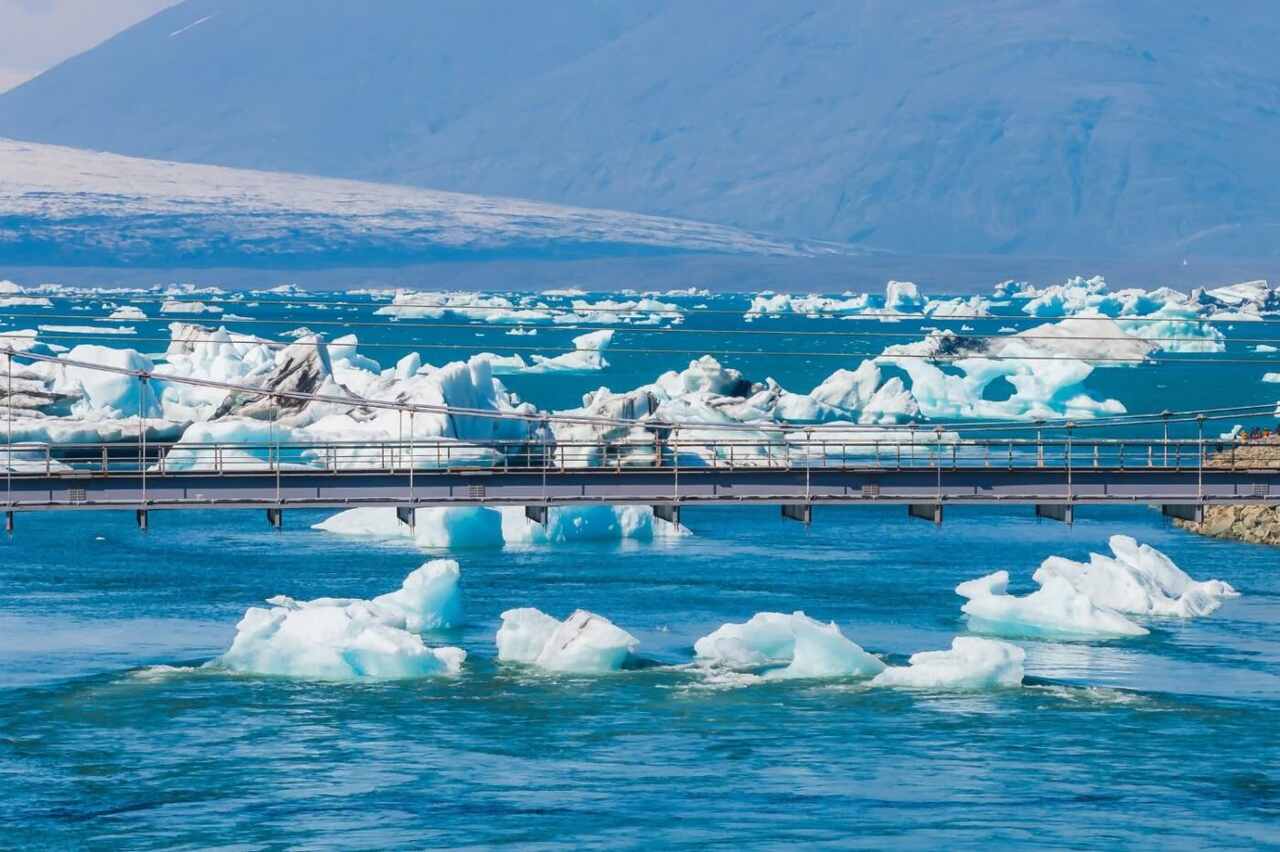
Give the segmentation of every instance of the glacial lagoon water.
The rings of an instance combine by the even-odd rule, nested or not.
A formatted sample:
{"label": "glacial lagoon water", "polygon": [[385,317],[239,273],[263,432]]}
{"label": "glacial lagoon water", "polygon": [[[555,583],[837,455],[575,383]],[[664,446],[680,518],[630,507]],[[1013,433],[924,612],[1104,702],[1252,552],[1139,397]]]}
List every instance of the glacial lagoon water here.
{"label": "glacial lagoon water", "polygon": [[[1024,509],[949,509],[942,528],[906,518],[900,508],[819,509],[808,529],[761,508],[686,510],[691,536],[425,552],[407,543],[334,536],[310,529],[325,513],[289,512],[283,532],[270,531],[258,512],[156,513],[145,535],[127,513],[21,515],[15,537],[0,544],[0,813],[8,847],[29,848],[574,846],[663,848],[822,845],[861,848],[1122,848],[1157,843],[1170,848],[1260,848],[1280,843],[1280,563],[1273,549],[1189,535],[1147,508],[1083,510],[1072,527],[1035,519]],[[872,688],[859,679],[758,682],[691,667],[695,639],[759,611],[807,611],[894,665],[969,632],[953,588],[961,581],[1005,568],[1017,593],[1031,591],[1033,569],[1050,554],[1083,559],[1117,532],[1158,547],[1196,578],[1224,578],[1242,593],[1211,615],[1191,620],[1136,617],[1150,635],[1113,641],[1017,641],[1028,653],[1023,687],[961,691]],[[461,563],[465,623],[424,637],[469,653],[460,676],[388,682],[339,683],[224,673],[198,667],[226,649],[246,608],[272,595],[369,597],[396,588],[408,572],[436,555]],[[495,661],[494,637],[501,611],[532,605],[561,618],[578,607],[604,614],[641,640],[635,665],[609,676],[555,675]],[[1210,384],[1200,366],[1098,369],[1088,385],[1135,411],[1254,402],[1268,393],[1257,366],[1235,364]],[[504,382],[544,407],[563,407],[599,384],[628,389],[693,356],[616,353],[609,372],[576,377],[514,376]],[[835,369],[829,358],[761,356],[723,359],[754,377],[767,372],[803,391]],[[449,339],[481,349],[520,339],[483,325],[442,331],[417,348]],[[265,336],[332,314],[295,309]],[[390,327],[361,338],[404,341],[410,334]],[[864,352],[869,344],[835,338],[820,345]],[[571,336],[541,326],[539,346]],[[919,328],[874,324],[911,340]],[[404,352],[365,350],[388,365]],[[773,327],[803,329],[807,320],[787,317]]]}

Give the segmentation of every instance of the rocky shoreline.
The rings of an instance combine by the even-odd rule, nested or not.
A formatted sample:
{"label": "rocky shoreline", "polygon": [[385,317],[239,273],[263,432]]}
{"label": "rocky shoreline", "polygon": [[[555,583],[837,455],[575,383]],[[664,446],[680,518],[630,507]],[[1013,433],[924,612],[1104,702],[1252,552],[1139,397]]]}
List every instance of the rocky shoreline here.
{"label": "rocky shoreline", "polygon": [[1175,518],[1174,524],[1183,529],[1203,535],[1252,543],[1280,546],[1280,507],[1253,505],[1222,505],[1206,507],[1203,524]]}
{"label": "rocky shoreline", "polygon": [[[1280,506],[1254,505],[1218,505],[1205,507],[1203,523],[1178,519],[1173,522],[1182,529],[1207,536],[1275,546],[1280,545]],[[1273,469],[1280,466],[1280,436],[1270,436],[1241,444],[1216,454],[1207,462],[1207,467],[1247,466],[1252,469]]]}

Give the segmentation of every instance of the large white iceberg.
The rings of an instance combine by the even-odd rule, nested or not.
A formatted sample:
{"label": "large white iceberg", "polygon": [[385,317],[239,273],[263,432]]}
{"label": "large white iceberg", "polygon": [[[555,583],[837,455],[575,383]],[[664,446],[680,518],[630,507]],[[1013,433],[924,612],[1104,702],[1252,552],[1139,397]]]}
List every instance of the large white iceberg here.
{"label": "large white iceberg", "polygon": [[1128,536],[1116,535],[1108,539],[1113,557],[1092,553],[1087,564],[1056,556],[1047,558],[1033,576],[1042,586],[1055,578],[1061,578],[1096,604],[1120,612],[1142,615],[1173,616],[1186,618],[1208,614],[1219,608],[1224,599],[1240,594],[1229,584],[1220,580],[1196,581],[1161,552]]}
{"label": "large white iceberg", "polygon": [[467,654],[457,647],[427,647],[418,632],[454,626],[461,620],[458,564],[451,560],[434,560],[411,573],[399,590],[369,600],[324,598],[301,602],[282,595],[269,599],[270,608],[252,607],[245,612],[229,650],[208,664],[238,672],[327,680],[398,679],[458,673]]}
{"label": "large white iceberg", "polygon": [[594,674],[618,671],[638,647],[638,640],[602,616],[583,610],[577,610],[562,622],[534,608],[517,608],[502,613],[502,623],[496,635],[499,661],[530,664],[549,671],[582,674]]}
{"label": "large white iceberg", "polygon": [[813,678],[875,675],[885,668],[882,662],[845,637],[834,623],[825,624],[810,618],[802,612],[791,613],[760,612],[744,623],[726,623],[712,633],[697,640],[694,646],[696,657],[705,664],[740,671],[764,670],[766,677],[787,678]]}
{"label": "large white iceberg", "polygon": [[1021,597],[1009,594],[1007,590],[1009,575],[1007,571],[998,571],[986,576],[962,583],[956,587],[956,593],[967,599],[961,610],[969,617],[970,626],[981,632],[1012,637],[1075,639],[1102,639],[1146,635],[1149,631],[1113,609],[1097,605],[1060,576],[1047,576],[1038,590]]}
{"label": "large white iceberg", "polygon": [[413,529],[401,522],[391,508],[363,507],[344,511],[314,525],[312,529],[344,535],[372,538],[410,538],[421,547],[454,549],[496,547],[507,545],[549,544],[593,540],[598,541],[637,540],[688,535],[688,529],[655,518],[649,506],[593,506],[550,507],[546,526],[529,520],[521,506],[483,507],[429,507],[415,510]]}
{"label": "large white iceberg", "polygon": [[980,689],[1003,686],[1019,686],[1024,676],[1023,665],[1026,655],[1022,648],[1009,643],[976,637],[954,637],[950,650],[918,652],[910,656],[908,667],[888,667],[871,681],[873,686],[889,686],[932,689]]}

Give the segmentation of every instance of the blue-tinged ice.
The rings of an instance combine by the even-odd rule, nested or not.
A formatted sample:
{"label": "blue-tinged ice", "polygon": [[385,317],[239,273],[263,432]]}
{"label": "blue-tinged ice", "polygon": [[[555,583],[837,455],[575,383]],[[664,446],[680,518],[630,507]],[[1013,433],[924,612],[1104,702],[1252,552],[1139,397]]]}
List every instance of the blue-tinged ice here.
{"label": "blue-tinged ice", "polygon": [[399,590],[369,600],[333,598],[298,601],[284,595],[268,599],[271,608],[251,607],[237,625],[237,634],[227,652],[207,664],[237,672],[326,680],[398,679],[458,673],[467,653],[455,647],[428,647],[418,632],[455,626],[462,619],[458,564],[451,560],[433,560],[411,573]]}
{"label": "blue-tinged ice", "polygon": [[1021,685],[1024,673],[1023,666],[1026,655],[1023,649],[1010,643],[976,637],[955,637],[949,650],[919,652],[910,656],[908,667],[888,667],[871,681],[872,685],[932,689],[978,689]]}
{"label": "blue-tinged ice", "polygon": [[583,610],[577,610],[562,622],[534,608],[519,608],[505,611],[496,638],[499,661],[525,663],[549,671],[580,674],[597,674],[619,671],[640,644],[635,637],[602,616]]}

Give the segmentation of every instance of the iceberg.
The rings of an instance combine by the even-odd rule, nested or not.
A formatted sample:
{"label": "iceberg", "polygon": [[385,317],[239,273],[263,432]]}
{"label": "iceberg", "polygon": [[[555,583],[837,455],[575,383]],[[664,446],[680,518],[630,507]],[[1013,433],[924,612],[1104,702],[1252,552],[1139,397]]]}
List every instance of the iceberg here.
{"label": "iceberg", "polygon": [[1128,536],[1116,535],[1108,539],[1113,557],[1092,553],[1087,564],[1056,556],[1046,559],[1032,577],[1041,586],[1058,579],[1065,581],[1095,604],[1121,613],[1188,618],[1206,615],[1218,609],[1225,599],[1240,596],[1231,585],[1221,580],[1196,581],[1161,552]]}
{"label": "iceberg", "polygon": [[845,637],[834,623],[823,623],[810,618],[802,612],[790,613],[760,612],[744,623],[726,623],[712,633],[697,640],[694,645],[695,655],[702,664],[738,671],[764,670],[767,678],[815,678],[869,676],[883,671],[884,663]]}
{"label": "iceberg", "polygon": [[1104,639],[1145,635],[1150,632],[1113,609],[1094,604],[1088,596],[1076,590],[1069,581],[1059,576],[1045,576],[1039,589],[1021,598],[1007,592],[1008,571],[998,571],[989,575],[962,583],[956,587],[956,594],[967,599],[961,610],[969,617],[970,626],[979,631],[1010,637],[1073,639]]}
{"label": "iceberg", "polygon": [[562,622],[534,608],[518,608],[501,613],[502,623],[496,635],[499,661],[529,664],[549,671],[579,674],[596,674],[618,671],[639,646],[638,640],[602,616],[583,610],[577,610]]}
{"label": "iceberg", "polygon": [[555,544],[573,541],[648,539],[689,535],[687,528],[656,519],[649,506],[608,506],[550,507],[546,527],[527,518],[521,506],[496,507],[433,507],[416,509],[413,530],[398,520],[391,508],[362,507],[343,511],[313,526],[315,530],[358,537],[391,539],[410,538],[420,547],[455,549],[501,547],[505,545]]}
{"label": "iceberg", "polygon": [[184,301],[170,298],[161,305],[160,314],[222,314],[224,308],[198,301]]}
{"label": "iceberg", "polygon": [[148,319],[147,315],[140,308],[130,305],[116,307],[106,319],[109,321],[118,321],[122,320],[133,321],[144,321]]}
{"label": "iceberg", "polygon": [[1022,648],[1009,643],[976,637],[954,637],[950,650],[920,652],[912,655],[906,667],[889,667],[873,678],[870,685],[927,689],[983,689],[995,687],[1021,685],[1024,676],[1023,665],[1026,655]]}
{"label": "iceberg", "polygon": [[455,647],[427,647],[418,632],[457,625],[461,617],[458,564],[448,559],[429,562],[409,575],[399,590],[369,600],[324,598],[301,602],[282,595],[269,599],[270,608],[250,607],[237,625],[237,632],[229,650],[206,665],[236,672],[325,680],[398,679],[458,673],[467,653]]}

